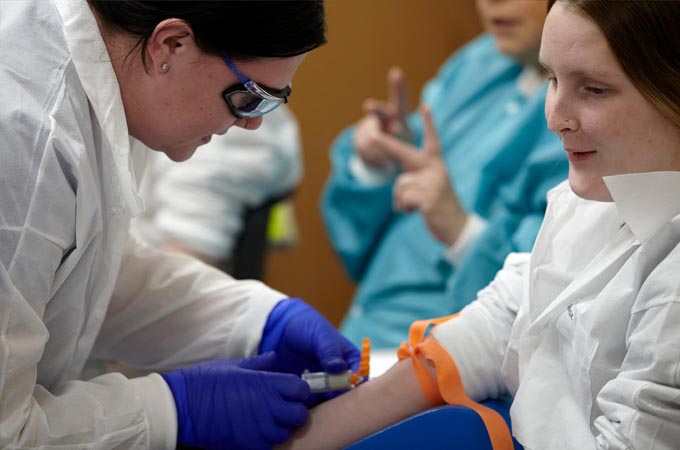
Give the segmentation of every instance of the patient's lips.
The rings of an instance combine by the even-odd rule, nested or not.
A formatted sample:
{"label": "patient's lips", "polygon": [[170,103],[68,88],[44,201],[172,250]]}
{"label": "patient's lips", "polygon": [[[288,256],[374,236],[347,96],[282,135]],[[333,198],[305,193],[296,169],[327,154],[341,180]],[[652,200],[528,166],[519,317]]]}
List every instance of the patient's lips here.
{"label": "patient's lips", "polygon": [[588,160],[592,158],[597,152],[593,150],[587,150],[571,148],[565,148],[567,153],[567,157],[570,162],[577,163],[583,162]]}

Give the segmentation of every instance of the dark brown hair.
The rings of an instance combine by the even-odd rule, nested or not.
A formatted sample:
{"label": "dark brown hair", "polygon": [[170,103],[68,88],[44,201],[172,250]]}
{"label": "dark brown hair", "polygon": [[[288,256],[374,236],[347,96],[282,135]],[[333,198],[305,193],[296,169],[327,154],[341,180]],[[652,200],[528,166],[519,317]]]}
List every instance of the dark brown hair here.
{"label": "dark brown hair", "polygon": [[173,0],[87,0],[108,26],[138,38],[136,47],[141,49],[141,59],[145,61],[145,46],[157,24],[168,18],[176,18],[184,20],[192,27],[197,45],[203,51],[214,54],[225,53],[237,59],[252,59],[270,57],[289,57],[305,53],[326,43],[325,10],[322,0]]}
{"label": "dark brown hair", "polygon": [[558,1],[591,19],[603,32],[612,50],[628,77],[646,99],[676,126],[680,128],[680,1],[623,0],[548,0],[548,10]]}

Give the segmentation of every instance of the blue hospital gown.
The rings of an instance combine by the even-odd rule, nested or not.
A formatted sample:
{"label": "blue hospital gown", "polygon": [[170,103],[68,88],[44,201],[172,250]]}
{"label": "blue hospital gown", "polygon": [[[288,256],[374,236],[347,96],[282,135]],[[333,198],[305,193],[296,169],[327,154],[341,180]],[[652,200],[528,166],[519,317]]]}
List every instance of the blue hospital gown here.
{"label": "blue hospital gown", "polygon": [[[564,151],[557,137],[547,129],[544,113],[545,85],[528,97],[519,89],[517,81],[523,68],[512,59],[499,53],[490,35],[482,35],[449,58],[437,75],[423,90],[421,101],[430,106],[451,181],[463,207],[486,220],[486,224],[456,268],[445,258],[446,247],[432,236],[419,213],[396,213],[392,207],[392,182],[376,186],[368,186],[355,180],[347,165],[355,153],[352,143],[353,129],[348,129],[338,137],[332,148],[332,170],[322,200],[322,212],[331,241],[347,272],[359,285],[350,309],[341,326],[343,333],[357,345],[363,337],[370,337],[374,348],[396,347],[406,338],[409,326],[415,320],[437,317],[456,312],[476,298],[476,292],[490,282],[508,253],[530,251],[544,215],[547,191],[566,178],[568,166]],[[422,143],[423,121],[415,114],[408,119],[417,145]]]}

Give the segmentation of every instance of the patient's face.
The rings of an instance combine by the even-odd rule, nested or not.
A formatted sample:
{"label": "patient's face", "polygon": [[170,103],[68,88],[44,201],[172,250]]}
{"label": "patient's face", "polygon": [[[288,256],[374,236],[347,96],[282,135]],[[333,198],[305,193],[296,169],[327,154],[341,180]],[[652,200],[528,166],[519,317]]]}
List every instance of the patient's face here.
{"label": "patient's face", "polygon": [[546,16],[547,4],[546,0],[476,0],[476,4],[479,15],[485,30],[492,34],[500,52],[523,61],[525,60],[534,61],[538,52],[544,21]]}
{"label": "patient's face", "polygon": [[611,196],[603,180],[604,176],[632,173],[680,170],[680,128],[676,127],[649,102],[626,75],[599,27],[589,18],[559,0],[551,9],[546,22],[539,59],[549,72],[550,83],[546,100],[546,116],[549,128],[560,137],[570,162],[569,179],[572,190],[582,198],[601,201],[611,201]]}

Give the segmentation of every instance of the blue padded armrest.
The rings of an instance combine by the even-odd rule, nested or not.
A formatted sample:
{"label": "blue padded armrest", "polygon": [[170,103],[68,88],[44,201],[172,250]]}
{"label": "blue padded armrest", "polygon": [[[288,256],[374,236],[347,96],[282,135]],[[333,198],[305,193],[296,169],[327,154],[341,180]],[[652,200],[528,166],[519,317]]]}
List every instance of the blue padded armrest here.
{"label": "blue padded armrest", "polygon": [[[466,407],[454,405],[446,405],[428,410],[382,430],[350,446],[345,450],[380,450],[384,449],[395,450],[403,449],[452,450],[492,450],[488,434],[483,422],[476,412]],[[486,406],[493,409],[501,414],[510,428],[509,408],[510,400],[490,400],[482,403]],[[522,450],[521,445],[513,438],[515,450]]]}

